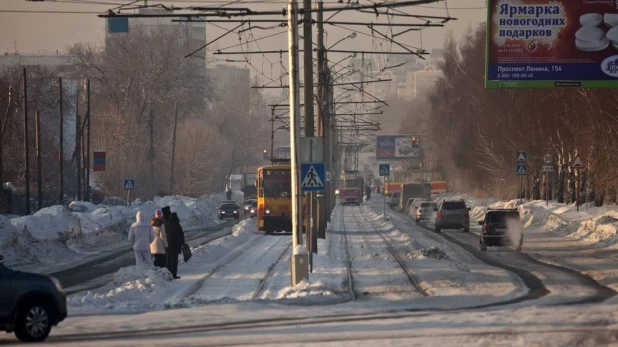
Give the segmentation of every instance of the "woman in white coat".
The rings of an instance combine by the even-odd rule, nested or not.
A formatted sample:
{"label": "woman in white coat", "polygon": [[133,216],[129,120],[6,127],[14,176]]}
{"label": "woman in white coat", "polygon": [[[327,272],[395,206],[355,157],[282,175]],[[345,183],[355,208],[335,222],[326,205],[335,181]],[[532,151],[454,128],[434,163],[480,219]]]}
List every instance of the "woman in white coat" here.
{"label": "woman in white coat", "polygon": [[151,253],[154,257],[154,266],[162,268],[166,267],[166,248],[168,247],[167,238],[164,222],[162,218],[162,212],[159,210],[157,210],[154,217],[151,218],[151,224],[153,228],[155,237],[154,241],[150,245],[150,249]]}
{"label": "woman in white coat", "polygon": [[142,215],[141,211],[138,211],[136,217],[136,222],[131,225],[128,238],[133,247],[136,260],[136,266],[152,268],[153,266],[150,250],[150,244],[154,241],[155,237],[154,231],[147,218]]}

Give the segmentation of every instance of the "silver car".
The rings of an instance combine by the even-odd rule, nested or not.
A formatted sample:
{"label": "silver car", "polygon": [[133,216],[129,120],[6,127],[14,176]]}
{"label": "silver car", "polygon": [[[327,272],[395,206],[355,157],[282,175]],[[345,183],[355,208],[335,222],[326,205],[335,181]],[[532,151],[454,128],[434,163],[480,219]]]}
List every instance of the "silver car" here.
{"label": "silver car", "polygon": [[434,209],[437,209],[438,205],[434,202],[422,202],[421,201],[420,206],[415,207],[415,214],[416,218],[415,219],[417,223],[427,222],[428,221],[432,219],[432,217],[435,217],[435,213]]}
{"label": "silver car", "polygon": [[434,211],[436,212],[435,221],[435,232],[439,233],[443,229],[463,229],[464,232],[469,232],[470,226],[469,214],[470,208],[468,208],[463,200],[443,200]]}

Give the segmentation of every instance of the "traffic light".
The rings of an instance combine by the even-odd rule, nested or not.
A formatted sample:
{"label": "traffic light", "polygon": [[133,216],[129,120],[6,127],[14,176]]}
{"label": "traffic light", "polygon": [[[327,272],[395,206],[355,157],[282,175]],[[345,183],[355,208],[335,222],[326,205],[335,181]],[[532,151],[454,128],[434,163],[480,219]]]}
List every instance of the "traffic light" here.
{"label": "traffic light", "polygon": [[418,148],[419,146],[419,140],[417,136],[413,136],[411,140],[412,140],[412,148]]}

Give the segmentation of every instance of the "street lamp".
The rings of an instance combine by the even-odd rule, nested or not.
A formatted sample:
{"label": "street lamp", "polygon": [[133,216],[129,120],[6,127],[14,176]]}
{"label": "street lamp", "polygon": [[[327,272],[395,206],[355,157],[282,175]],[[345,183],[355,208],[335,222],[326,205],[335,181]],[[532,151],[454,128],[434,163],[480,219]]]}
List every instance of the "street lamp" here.
{"label": "street lamp", "polygon": [[352,32],[351,34],[343,38],[336,42],[331,46],[326,50],[328,50],[332,49],[334,46],[343,41],[347,39],[353,39],[357,36],[356,32]]}

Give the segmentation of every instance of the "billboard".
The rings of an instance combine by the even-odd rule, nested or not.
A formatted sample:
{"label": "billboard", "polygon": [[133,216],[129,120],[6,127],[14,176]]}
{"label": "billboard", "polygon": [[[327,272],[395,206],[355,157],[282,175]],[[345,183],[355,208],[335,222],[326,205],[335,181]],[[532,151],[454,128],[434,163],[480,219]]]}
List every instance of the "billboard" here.
{"label": "billboard", "polygon": [[618,2],[614,0],[488,0],[488,14],[486,56],[486,88],[540,88],[563,87],[618,87]]}
{"label": "billboard", "polygon": [[418,137],[414,135],[378,135],[376,138],[376,159],[403,159],[418,158],[420,155],[420,151]]}

